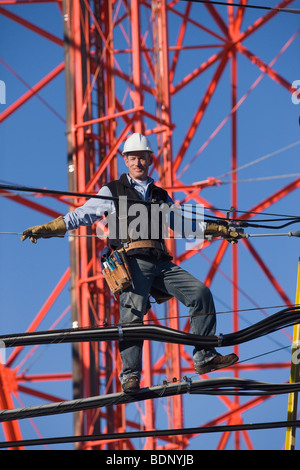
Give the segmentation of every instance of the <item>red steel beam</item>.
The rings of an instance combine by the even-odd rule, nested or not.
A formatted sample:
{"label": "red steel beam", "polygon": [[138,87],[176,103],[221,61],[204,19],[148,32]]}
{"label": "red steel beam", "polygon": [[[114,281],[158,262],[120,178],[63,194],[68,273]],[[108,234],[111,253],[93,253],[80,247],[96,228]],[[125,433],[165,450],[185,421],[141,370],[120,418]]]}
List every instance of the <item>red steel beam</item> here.
{"label": "red steel beam", "polygon": [[4,111],[0,115],[0,123],[1,123],[10,116],[18,109],[34,96],[44,87],[48,84],[61,73],[64,69],[64,62],[62,62],[46,76],[36,84],[21,97],[18,99]]}
{"label": "red steel beam", "polygon": [[[161,156],[160,165],[158,169],[159,179],[162,185],[172,187],[174,179],[173,166],[173,157],[172,134],[170,130],[172,123],[171,100],[170,85],[171,81],[169,60],[168,43],[168,29],[167,6],[166,0],[156,3],[156,7],[154,11],[156,25],[154,39],[154,43],[158,48],[157,56],[158,72],[156,87],[158,96],[157,97],[157,115],[162,121],[167,123],[167,130],[159,136],[158,144],[161,150]],[[180,345],[168,344],[166,347],[167,362],[166,366],[169,367],[169,373],[174,377],[181,377],[181,362]],[[169,402],[170,426],[174,428],[181,428],[184,424],[184,413],[182,396],[176,396]],[[167,322],[172,329],[180,330],[179,317],[179,307],[177,299],[172,299],[168,304],[168,314],[170,318]],[[179,436],[174,440],[175,448],[184,448],[187,441],[184,436]],[[168,250],[170,251],[176,261],[176,246],[174,240],[166,240]],[[181,31],[185,28],[187,13],[182,22]],[[169,195],[173,195],[172,189]]]}
{"label": "red steel beam", "polygon": [[[170,84],[172,84],[177,67],[180,55],[180,52],[185,49],[184,48],[183,43],[186,32],[189,17],[192,6],[192,2],[190,2],[185,6],[185,10],[182,23],[181,23],[178,34],[176,43],[176,47],[175,51],[170,68],[170,73],[169,80]],[[170,89],[170,85],[168,88]]]}
{"label": "red steel beam", "polygon": [[[50,308],[54,303],[59,295],[62,291],[66,285],[70,278],[70,268],[68,268],[58,283],[34,319],[31,324],[26,331],[29,332],[35,331],[38,326],[48,312]],[[6,363],[7,367],[11,367],[14,362],[24,347],[20,346],[14,349],[8,358]]]}
{"label": "red steel beam", "polygon": [[240,43],[242,42],[247,38],[254,33],[260,28],[262,27],[269,21],[279,13],[279,12],[275,10],[278,8],[284,8],[294,2],[294,0],[284,0],[274,7],[274,9],[270,11],[266,14],[263,16],[258,18],[252,25],[248,27],[246,31],[242,32],[240,32],[240,34],[236,39],[236,41]]}
{"label": "red steel beam", "polygon": [[0,5],[16,5],[23,4],[28,5],[32,4],[55,3],[59,4],[62,3],[62,0],[1,0],[0,3]]}
{"label": "red steel beam", "polygon": [[226,50],[222,55],[220,62],[214,75],[208,86],[201,103],[184,138],[181,146],[174,161],[173,166],[173,171],[175,175],[183,159],[191,141],[195,133],[207,107],[211,99],[216,88],[220,78],[227,64],[228,60],[228,53]]}
{"label": "red steel beam", "polygon": [[284,289],[281,286],[265,263],[254,248],[252,244],[247,240],[243,240],[244,243],[251,254],[258,264],[261,269],[269,280],[284,302],[288,305],[293,305],[294,303],[289,298],[286,294]]}
{"label": "red steel beam", "polygon": [[[48,32],[34,24],[15,14],[1,7],[0,8],[0,14],[16,22],[22,26],[23,26],[36,33],[50,41],[62,47],[64,45],[64,41],[56,36]],[[0,1],[0,5],[5,3],[1,2]],[[19,1],[16,3],[20,3]],[[25,2],[28,3],[30,2]]]}
{"label": "red steel beam", "polygon": [[222,32],[224,34],[225,38],[230,39],[230,37],[228,27],[227,25],[213,4],[205,4],[206,9],[208,10],[211,15],[211,16],[218,26]]}
{"label": "red steel beam", "polygon": [[[131,20],[132,42],[132,80],[133,88],[131,92],[131,96],[135,107],[137,108],[143,106],[142,79],[141,73],[142,71],[141,43],[140,24],[139,0],[131,0]],[[141,113],[139,113],[135,116],[134,131],[140,133],[144,134],[144,127]]]}
{"label": "red steel beam", "polygon": [[[12,393],[16,392],[15,387],[14,373],[5,366],[0,363],[0,409],[4,410],[7,409],[13,409],[15,408],[12,397]],[[3,423],[3,429],[5,437],[7,441],[13,440],[20,441],[22,440],[22,436],[19,423],[18,421],[10,421],[12,422]],[[21,446],[16,449],[20,450],[24,450],[25,447]]]}
{"label": "red steel beam", "polygon": [[33,210],[37,211],[41,213],[49,216],[52,218],[56,218],[63,214],[60,213],[54,210],[41,205],[33,201],[27,199],[12,192],[1,189],[0,190],[0,196],[2,196],[13,202],[18,203],[27,207]]}
{"label": "red steel beam", "polygon": [[[236,60],[235,53],[240,52],[246,56],[285,88],[289,87],[288,83],[262,61],[242,46],[241,42],[269,21],[276,13],[272,12],[259,19],[242,34],[240,30],[245,9],[241,7],[237,8],[235,17],[232,7],[228,6],[228,26],[213,5],[206,5],[207,9],[225,37],[224,38],[211,31],[213,35],[224,41],[224,47],[220,53],[214,55],[192,73],[188,75],[175,87],[170,81],[163,86],[168,88],[171,96],[178,92],[213,64],[220,60],[215,77],[210,83],[205,96],[188,131],[189,144],[200,123],[212,95],[226,65],[228,58],[231,58],[232,74],[232,109],[235,109],[237,80],[236,73]],[[87,48],[90,47],[86,11],[91,17],[95,28],[101,36],[101,27],[98,23],[87,1],[83,0],[87,11],[81,10],[79,0],[74,0],[75,22],[72,26],[75,40],[75,64],[76,77],[79,81],[75,96],[77,114],[73,131],[76,135],[76,160],[79,176],[78,185],[84,190],[88,187],[96,187],[97,179],[105,174],[108,168],[111,168],[117,153],[117,148],[121,140],[110,140],[110,147],[113,151],[108,152],[95,172],[86,180],[86,162],[92,163],[90,156],[86,154],[86,135],[83,128],[103,122],[105,117],[97,117],[85,121],[84,115],[90,104],[92,86],[84,93],[84,85],[81,79],[82,75],[83,58],[79,49],[82,45],[82,38],[81,34],[83,30]],[[137,122],[137,129],[143,129],[143,118],[147,116],[147,111],[142,108],[144,94],[149,93],[155,97],[156,88],[144,84],[141,77],[142,53],[151,71],[151,58],[149,54],[150,48],[146,49],[146,45],[140,34],[139,8],[151,6],[140,4],[137,0],[133,0],[132,7],[131,25],[133,28],[132,49],[134,69],[133,78],[115,68],[113,72],[117,76],[122,77],[133,89],[132,94],[134,98]],[[81,293],[82,318],[88,319],[88,311],[86,301],[91,303],[91,294],[88,289],[86,280],[96,278],[93,274],[92,268],[95,260],[88,260],[84,243],[79,241],[82,255],[82,276],[77,287]],[[177,40],[177,46],[171,70],[174,75],[180,51],[185,50],[182,46],[186,25],[190,22],[209,32],[206,28],[189,17],[190,5],[186,5],[185,14],[176,13],[182,20]],[[229,410],[225,417],[232,422],[241,422],[242,413],[252,406],[256,406],[262,399],[253,400],[242,406],[226,398]],[[167,154],[160,153],[168,164],[166,174],[169,188],[177,186],[174,184],[176,171],[184,158],[187,147],[183,147],[174,164],[167,159]],[[263,210],[299,186],[299,179],[268,198],[256,206],[257,210]],[[221,262],[228,243],[223,241],[207,277],[208,286],[212,282],[218,266]],[[167,127],[170,138],[171,124],[171,115],[170,110],[160,115],[162,125],[154,129],[147,129],[145,133],[165,132]],[[107,26],[106,34],[102,36],[105,51],[112,59],[115,52],[111,43],[112,29],[116,24]],[[235,112],[232,116],[232,169],[237,167],[236,141],[237,133]],[[12,105],[9,115],[1,114],[0,121],[5,119],[35,94],[29,92]],[[126,115],[126,111],[116,98],[117,109],[124,119],[125,125],[124,136],[132,127],[133,121]],[[150,344],[146,348],[146,360],[152,373],[163,365],[165,358],[161,356],[154,368],[150,359],[151,353]],[[154,4],[160,6],[161,20],[169,7],[169,12],[175,13],[174,5],[163,1]],[[238,285],[238,267],[237,246],[233,250],[234,286]],[[272,281],[275,288],[280,291],[280,286],[274,281],[274,277],[266,271],[266,267],[255,251],[251,253],[258,261],[262,268]],[[45,37],[48,33],[24,20],[23,25]],[[151,403],[147,420],[147,425],[153,427],[155,422],[154,409]],[[89,354],[86,350],[83,354],[83,362],[87,370],[91,367]],[[168,41],[166,35],[160,44],[160,50],[166,54]],[[187,193],[187,198],[193,198],[197,201],[205,201],[196,192]],[[237,187],[232,182],[232,201],[237,204]],[[233,288],[233,303],[238,307],[237,288]],[[223,434],[219,445],[222,449],[226,444],[228,435]],[[248,447],[253,446],[248,436],[245,432],[243,436]],[[169,68],[162,68],[161,73],[168,80],[171,74],[165,72]],[[165,134],[162,149],[168,148],[169,141]],[[111,120],[114,110],[113,105],[105,120]],[[280,2],[279,7],[284,7],[294,0]],[[14,1],[0,2],[0,5],[7,4],[24,3]],[[60,42],[50,35],[48,39],[58,44]],[[15,15],[12,19],[22,24],[21,20]],[[31,207],[42,211],[42,207],[32,205]],[[188,259],[184,254],[176,260]],[[113,93],[112,89],[106,97],[112,98]],[[151,375],[148,370],[146,378],[150,380]],[[238,366],[235,370],[242,370],[242,366]],[[149,447],[153,444],[153,440],[148,442]],[[108,1],[112,12],[112,2]],[[88,381],[88,376],[84,375],[84,380]],[[161,35],[167,32],[160,29]],[[42,86],[40,81],[35,87]],[[128,442],[128,446],[133,448],[132,444]],[[237,439],[236,448],[240,445]],[[246,0],[240,2],[246,5]],[[256,368],[253,364],[248,367]],[[113,67],[113,60],[109,66]],[[283,368],[283,363],[278,366]],[[167,19],[165,15],[165,25]],[[90,133],[90,138],[94,136]],[[20,203],[25,202],[20,199]]]}
{"label": "red steel beam", "polygon": [[38,390],[32,389],[23,385],[19,384],[18,387],[18,391],[26,394],[32,396],[48,401],[52,402],[56,402],[58,403],[64,401],[64,398],[52,395]]}
{"label": "red steel beam", "polygon": [[255,216],[255,215],[260,213],[285,197],[292,192],[300,187],[300,178],[297,178],[285,186],[255,205],[246,213],[241,215],[240,219],[244,220],[248,220]]}
{"label": "red steel beam", "polygon": [[195,79],[207,70],[213,65],[221,59],[223,55],[223,48],[220,52],[216,53],[204,62],[197,68],[192,72],[185,76],[178,84],[174,85],[171,82],[170,87],[170,91],[172,95],[174,95],[180,91],[185,87],[188,85]]}
{"label": "red steel beam", "polygon": [[272,67],[267,64],[257,56],[248,50],[247,48],[240,44],[238,44],[237,47],[238,51],[240,52],[246,57],[255,65],[259,67],[262,72],[266,74],[272,79],[279,84],[286,88],[289,92],[293,93],[294,89],[291,83],[286,80],[277,73]]}

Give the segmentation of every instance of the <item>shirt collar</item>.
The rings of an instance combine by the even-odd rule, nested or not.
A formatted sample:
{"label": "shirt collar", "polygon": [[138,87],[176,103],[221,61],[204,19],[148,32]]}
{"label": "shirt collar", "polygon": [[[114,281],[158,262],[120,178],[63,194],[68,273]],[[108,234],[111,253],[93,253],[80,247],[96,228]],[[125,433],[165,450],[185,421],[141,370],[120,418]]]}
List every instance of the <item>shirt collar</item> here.
{"label": "shirt collar", "polygon": [[148,176],[147,180],[146,180],[143,182],[142,183],[137,181],[132,178],[131,178],[129,174],[127,174],[127,176],[129,183],[133,186],[141,184],[142,185],[149,185],[154,183],[154,179],[149,176]]}

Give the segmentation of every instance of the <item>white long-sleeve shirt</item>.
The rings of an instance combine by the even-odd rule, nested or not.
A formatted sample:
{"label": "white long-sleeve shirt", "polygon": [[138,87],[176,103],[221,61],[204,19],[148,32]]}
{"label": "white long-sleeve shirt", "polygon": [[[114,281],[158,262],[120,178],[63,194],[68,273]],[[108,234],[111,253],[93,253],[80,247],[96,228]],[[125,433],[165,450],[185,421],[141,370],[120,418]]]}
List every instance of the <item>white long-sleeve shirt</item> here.
{"label": "white long-sleeve shirt", "polygon": [[[85,204],[66,214],[63,218],[67,228],[67,230],[72,230],[77,228],[81,225],[88,226],[100,220],[104,215],[116,213],[114,199],[96,198],[91,197]],[[181,233],[182,238],[203,239],[203,236],[206,224],[203,222],[203,218],[200,212],[197,220],[190,216],[187,217],[182,215],[181,211],[179,211],[180,222],[176,225],[174,222],[174,213],[171,213],[169,222],[172,229],[178,228],[177,233]],[[140,182],[133,180],[128,174],[127,177],[132,187],[137,190],[143,200],[148,201],[150,192],[150,188],[154,181],[150,176],[147,180]],[[103,186],[96,195],[99,196],[112,198],[112,194],[108,186]],[[168,195],[167,205],[171,206],[175,203]],[[192,212],[192,206],[188,205],[190,212]],[[185,224],[186,220],[189,222]]]}
{"label": "white long-sleeve shirt", "polygon": [[[67,230],[75,229],[82,225],[86,226],[91,225],[102,217],[105,213],[112,214],[116,211],[113,199],[92,198],[92,196],[83,206],[79,207],[65,215],[63,218],[66,224]],[[127,177],[133,188],[137,190],[144,201],[148,201],[151,186],[155,181],[149,176],[147,180],[140,182],[133,180],[128,174]],[[112,194],[110,190],[107,186],[103,186],[96,195],[99,196],[111,198]],[[173,202],[170,196],[167,202],[172,204]]]}

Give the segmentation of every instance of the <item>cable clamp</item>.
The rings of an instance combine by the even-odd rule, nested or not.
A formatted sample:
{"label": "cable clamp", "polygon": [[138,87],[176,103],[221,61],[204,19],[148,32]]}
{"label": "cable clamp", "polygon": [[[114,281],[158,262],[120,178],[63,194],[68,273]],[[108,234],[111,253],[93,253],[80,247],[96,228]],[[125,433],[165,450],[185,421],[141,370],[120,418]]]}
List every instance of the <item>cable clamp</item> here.
{"label": "cable clamp", "polygon": [[223,335],[221,332],[218,337],[218,347],[222,346],[223,340]]}
{"label": "cable clamp", "polygon": [[121,325],[118,325],[119,339],[121,341],[123,341],[124,337],[123,339],[123,331]]}
{"label": "cable clamp", "polygon": [[184,380],[187,382],[187,392],[189,395],[191,391],[191,387],[192,379],[190,377],[184,376],[183,379]]}

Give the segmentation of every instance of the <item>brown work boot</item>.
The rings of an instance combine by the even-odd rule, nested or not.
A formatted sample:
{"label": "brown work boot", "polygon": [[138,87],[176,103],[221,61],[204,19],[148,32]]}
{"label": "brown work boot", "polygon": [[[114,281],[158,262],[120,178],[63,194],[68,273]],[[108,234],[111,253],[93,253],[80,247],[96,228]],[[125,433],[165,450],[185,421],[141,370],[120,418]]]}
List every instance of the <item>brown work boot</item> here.
{"label": "brown work boot", "polygon": [[123,391],[126,393],[132,393],[136,392],[140,390],[140,386],[138,377],[134,376],[133,376],[129,378],[122,384]]}
{"label": "brown work boot", "polygon": [[224,356],[220,355],[222,354],[217,353],[217,355],[210,361],[202,365],[199,365],[195,366],[195,371],[200,375],[211,372],[212,371],[217,370],[228,367],[232,365],[237,362],[239,358],[235,353]]}

